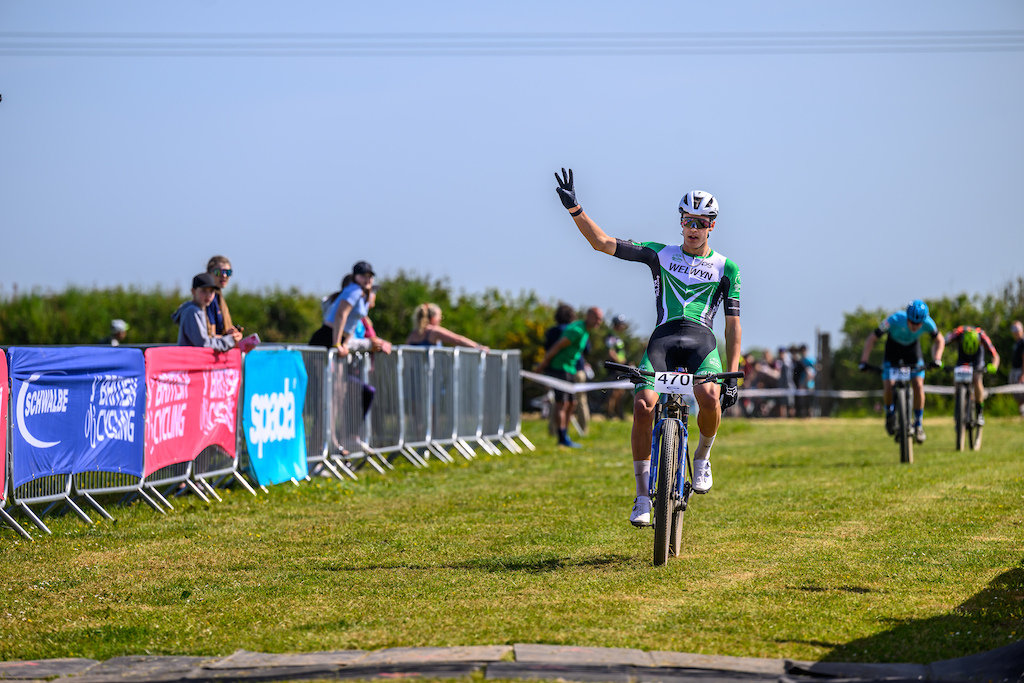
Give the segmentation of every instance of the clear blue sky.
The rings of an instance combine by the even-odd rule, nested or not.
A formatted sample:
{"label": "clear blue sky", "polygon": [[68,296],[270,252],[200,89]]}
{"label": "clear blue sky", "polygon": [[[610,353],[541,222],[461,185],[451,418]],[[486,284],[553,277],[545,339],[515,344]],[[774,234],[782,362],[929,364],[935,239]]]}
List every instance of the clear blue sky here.
{"label": "clear blue sky", "polygon": [[[718,196],[722,212],[710,242],[742,269],[744,347],[813,341],[815,328],[838,333],[843,313],[861,306],[899,308],[912,298],[990,292],[1024,272],[1020,201],[1024,185],[1024,51],[963,48],[964,32],[1024,30],[1023,2],[529,2],[49,2],[2,0],[0,9],[0,293],[81,286],[185,287],[215,252],[230,256],[236,272],[232,288],[290,287],[317,294],[331,292],[355,260],[366,259],[385,277],[401,270],[448,279],[456,292],[535,290],[541,297],[625,314],[642,334],[655,324],[652,288],[647,269],[592,251],[556,199],[553,171],[573,167],[580,201],[602,227],[616,237],[669,242],[678,237],[677,203],[685,190],[706,189]],[[289,54],[268,45],[290,41],[306,50],[319,34],[379,34],[378,43],[403,47],[383,56],[366,51]],[[707,43],[625,55],[610,46],[628,33],[649,49],[654,32],[688,34]],[[454,47],[441,56],[409,47],[409,32],[431,46],[469,34],[511,34],[509,50],[498,52],[494,35],[481,37],[481,51]],[[753,49],[752,31],[786,46],[827,33],[825,50]],[[908,32],[955,31],[941,50],[914,49]],[[242,54],[216,55],[234,43],[229,33],[266,41]],[[559,53],[565,44],[596,34],[609,34],[583,54]],[[867,49],[875,31],[892,32],[895,48]],[[850,32],[856,49],[840,53],[834,32]],[[545,50],[528,50],[529,34],[539,34]],[[174,45],[153,54],[159,39]]]}

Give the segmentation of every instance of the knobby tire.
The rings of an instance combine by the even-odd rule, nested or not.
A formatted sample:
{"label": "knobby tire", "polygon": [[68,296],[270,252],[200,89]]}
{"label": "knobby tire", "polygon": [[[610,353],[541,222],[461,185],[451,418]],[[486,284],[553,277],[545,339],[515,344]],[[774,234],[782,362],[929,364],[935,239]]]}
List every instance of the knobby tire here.
{"label": "knobby tire", "polygon": [[898,391],[897,407],[899,428],[900,444],[900,462],[909,464],[913,462],[913,439],[911,419],[911,412],[909,404],[913,393],[906,387],[900,387]]}
{"label": "knobby tire", "polygon": [[679,440],[679,423],[672,419],[666,419],[662,424],[660,440],[656,497],[654,509],[654,566],[664,566],[668,562],[674,504],[673,490]]}
{"label": "knobby tire", "polygon": [[968,412],[967,414],[970,419],[968,423],[968,441],[971,450],[979,450],[981,446],[981,435],[982,429],[981,425],[977,424],[977,416],[974,392],[972,387],[970,392],[967,394]]}
{"label": "knobby tire", "polygon": [[[672,516],[672,522],[669,554],[673,557],[677,557],[681,554],[682,546],[682,532],[685,510],[681,504],[676,506]],[[678,464],[678,468],[683,479],[685,492],[691,484],[692,480],[692,473],[689,467],[689,462],[688,445],[684,444],[683,448],[684,456]]]}
{"label": "knobby tire", "polygon": [[962,384],[958,384],[955,391],[955,417],[956,447],[957,451],[963,451],[965,444],[965,433],[968,421],[966,389]]}

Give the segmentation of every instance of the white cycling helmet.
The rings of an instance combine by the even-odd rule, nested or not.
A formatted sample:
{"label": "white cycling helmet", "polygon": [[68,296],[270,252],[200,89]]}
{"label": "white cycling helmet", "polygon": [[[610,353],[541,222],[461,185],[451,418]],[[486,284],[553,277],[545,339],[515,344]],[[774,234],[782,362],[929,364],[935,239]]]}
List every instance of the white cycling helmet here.
{"label": "white cycling helmet", "polygon": [[717,217],[719,210],[717,201],[711,193],[699,190],[695,190],[685,194],[679,204],[680,213],[684,212],[692,215],[705,216],[714,221]]}

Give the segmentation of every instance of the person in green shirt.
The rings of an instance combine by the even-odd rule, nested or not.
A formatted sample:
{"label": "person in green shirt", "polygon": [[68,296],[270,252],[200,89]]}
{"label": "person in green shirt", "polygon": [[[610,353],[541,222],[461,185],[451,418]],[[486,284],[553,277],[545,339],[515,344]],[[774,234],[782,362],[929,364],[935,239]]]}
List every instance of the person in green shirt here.
{"label": "person in green shirt", "polygon": [[[589,339],[589,333],[599,327],[603,320],[603,314],[600,308],[592,307],[587,312],[584,319],[567,324],[563,330],[560,338],[549,348],[541,362],[536,366],[535,370],[564,381],[571,382],[575,380],[577,365]],[[575,397],[573,393],[555,390],[555,408],[558,425],[558,444],[567,447],[577,448],[581,446],[568,437],[569,420],[575,408]]]}
{"label": "person in green shirt", "polygon": [[[562,177],[556,172],[557,194],[581,233],[594,249],[620,259],[643,263],[649,268],[653,279],[658,320],[640,367],[647,370],[672,371],[682,368],[693,375],[737,371],[740,359],[741,333],[739,313],[740,273],[734,261],[711,249],[708,241],[719,212],[718,202],[710,193],[699,190],[688,191],[679,203],[682,243],[636,242],[609,237],[587,214],[576,199],[572,171],[562,170]],[[700,434],[693,461],[693,488],[696,493],[706,493],[712,486],[710,455],[724,409],[734,404],[738,396],[736,380],[727,380],[720,388],[716,382],[695,385],[695,398],[699,407],[697,422]],[[637,493],[630,516],[633,526],[650,526],[649,479],[654,410],[658,400],[652,381],[648,386],[640,385],[635,392],[631,444]],[[724,303],[725,343],[728,367],[723,368],[712,326],[716,312]]]}

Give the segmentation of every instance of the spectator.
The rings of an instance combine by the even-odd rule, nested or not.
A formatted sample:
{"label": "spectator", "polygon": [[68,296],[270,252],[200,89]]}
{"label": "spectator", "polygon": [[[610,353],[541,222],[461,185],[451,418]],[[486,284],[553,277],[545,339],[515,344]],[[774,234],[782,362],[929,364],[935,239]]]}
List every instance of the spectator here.
{"label": "spectator", "polygon": [[110,334],[102,339],[100,343],[104,344],[108,344],[113,347],[116,347],[125,340],[127,331],[130,327],[123,319],[115,319],[111,322],[110,329]]}
{"label": "spectator", "polygon": [[[747,389],[757,388],[758,384],[758,376],[756,356],[752,353],[748,352],[744,357],[742,369],[744,374],[743,381],[743,387]],[[739,403],[742,413],[746,417],[751,417],[756,416],[757,408],[759,402],[752,398],[746,396],[746,394],[741,394]]]}
{"label": "spectator", "polygon": [[[792,392],[796,389],[795,373],[795,367],[790,350],[785,347],[780,347],[778,365],[779,374],[778,387],[786,390]],[[782,397],[779,406],[779,413],[780,417],[795,417],[795,394],[789,393]]]}
{"label": "spectator", "polygon": [[[796,365],[796,383],[797,389],[806,390],[813,392],[815,386],[816,368],[816,359],[808,354],[806,344],[801,344],[796,350],[794,361]],[[797,401],[798,415],[805,418],[811,414],[813,405],[813,396],[800,396]]]}
{"label": "spectator", "polygon": [[487,352],[489,348],[466,337],[450,331],[440,325],[443,316],[441,308],[437,304],[431,303],[425,303],[417,306],[413,316],[413,329],[407,337],[406,344],[420,346],[452,345],[472,348]]}
{"label": "spectator", "polygon": [[[364,316],[361,321],[357,324],[352,337],[347,344],[351,351],[363,351],[378,352],[382,351],[386,354],[390,354],[392,350],[392,343],[377,336],[369,316]],[[375,307],[376,299],[376,286],[367,293],[368,310]]]}
{"label": "spectator", "polygon": [[[219,288],[214,299],[206,309],[206,315],[212,327],[213,333],[217,335],[225,335],[228,329],[233,327],[231,316],[224,298],[223,290],[227,285],[233,271],[229,260],[226,256],[217,255],[210,258],[207,264],[206,272],[212,276]],[[238,326],[237,330],[242,331],[243,327]]]}
{"label": "spectator", "polygon": [[[624,334],[627,327],[626,318],[621,315],[615,315],[612,320],[612,329],[605,339],[608,360],[616,363],[625,364],[627,360],[625,342],[620,335]],[[606,414],[610,418],[624,419],[623,399],[625,394],[625,389],[612,389],[609,393]]]}
{"label": "spectator", "polygon": [[[1018,391],[1024,391],[1024,324],[1018,320],[1012,323],[1011,328],[1011,334],[1015,342],[1011,354],[1011,368],[1009,376],[1009,383],[1023,385],[1018,387]],[[1024,393],[1015,393],[1014,395],[1018,403],[1020,416],[1024,417]]]}
{"label": "spectator", "polygon": [[313,334],[309,345],[337,348],[342,356],[349,354],[347,342],[352,335],[358,323],[367,315],[369,308],[367,292],[372,291],[375,274],[370,264],[365,261],[358,261],[353,267],[350,280],[347,275],[340,291],[323,299],[323,325]]}
{"label": "spectator", "polygon": [[[604,316],[600,308],[592,307],[587,312],[584,320],[576,321],[566,325],[559,340],[549,348],[543,359],[536,367],[537,373],[542,371],[550,376],[571,383],[577,370],[577,364],[589,339],[589,333],[601,324]],[[574,393],[556,390],[556,411],[558,415],[558,445],[576,448],[580,446],[571,441],[568,435],[569,418],[574,408]]]}
{"label": "spectator", "polygon": [[195,276],[192,283],[192,300],[182,303],[172,316],[172,320],[179,325],[177,345],[210,348],[219,351],[226,351],[234,347],[242,337],[242,333],[233,328],[229,328],[224,335],[215,335],[206,315],[206,309],[215,298],[220,286],[209,273],[202,273]]}
{"label": "spectator", "polygon": [[[554,315],[555,323],[544,332],[543,348],[546,353],[561,337],[565,326],[574,321],[576,316],[575,310],[568,304],[561,302],[557,305]],[[548,390],[548,396],[549,404],[554,407],[549,414],[548,431],[550,435],[557,436],[559,429],[559,417],[557,409],[557,396],[555,390]]]}

